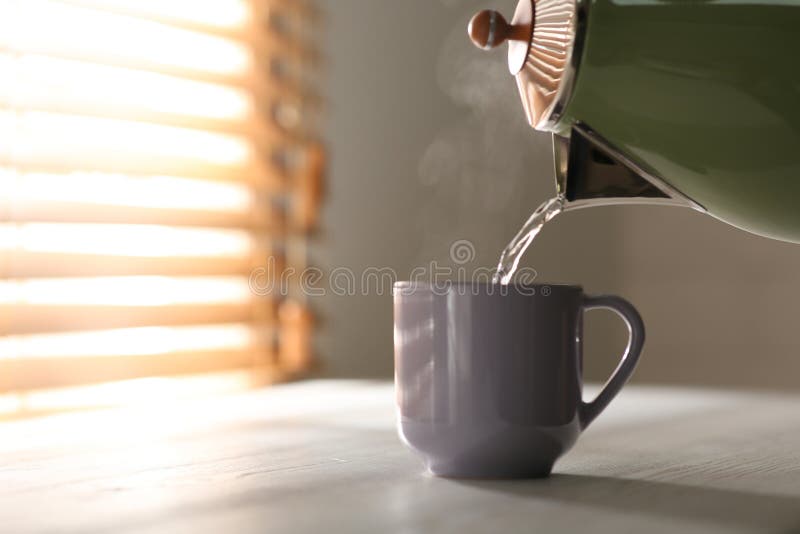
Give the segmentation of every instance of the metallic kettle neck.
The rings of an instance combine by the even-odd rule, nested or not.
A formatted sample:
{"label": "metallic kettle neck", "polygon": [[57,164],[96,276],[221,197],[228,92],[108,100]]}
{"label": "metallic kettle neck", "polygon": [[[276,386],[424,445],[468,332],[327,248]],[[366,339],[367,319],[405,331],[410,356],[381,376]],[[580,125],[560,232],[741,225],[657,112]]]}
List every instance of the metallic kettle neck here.
{"label": "metallic kettle neck", "polygon": [[706,213],[705,208],[676,189],[660,177],[644,168],[609,143],[585,124],[574,124],[568,137],[553,134],[557,193],[566,199],[570,209],[604,205],[637,204],[652,204],[687,207]]}

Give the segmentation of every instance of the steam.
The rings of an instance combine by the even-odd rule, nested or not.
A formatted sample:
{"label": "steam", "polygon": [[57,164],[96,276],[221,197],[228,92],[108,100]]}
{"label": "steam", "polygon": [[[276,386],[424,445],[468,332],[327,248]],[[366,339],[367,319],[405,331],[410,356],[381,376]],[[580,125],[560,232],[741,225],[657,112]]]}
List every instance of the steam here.
{"label": "steam", "polygon": [[[462,118],[440,131],[424,153],[419,166],[419,179],[432,193],[421,221],[427,238],[422,251],[422,261],[446,257],[448,243],[460,239],[470,239],[479,245],[478,262],[493,266],[507,239],[513,237],[515,227],[524,222],[524,214],[533,209],[541,198],[521,193],[532,188],[524,181],[537,180],[545,169],[546,184],[537,185],[543,197],[552,192],[550,139],[545,135],[537,135],[526,123],[514,79],[508,71],[504,50],[485,52],[476,49],[466,36],[466,26],[470,16],[486,5],[470,0],[440,0],[458,13],[438,53],[437,80],[442,91],[456,104],[464,109]],[[514,6],[492,6],[511,13]]]}

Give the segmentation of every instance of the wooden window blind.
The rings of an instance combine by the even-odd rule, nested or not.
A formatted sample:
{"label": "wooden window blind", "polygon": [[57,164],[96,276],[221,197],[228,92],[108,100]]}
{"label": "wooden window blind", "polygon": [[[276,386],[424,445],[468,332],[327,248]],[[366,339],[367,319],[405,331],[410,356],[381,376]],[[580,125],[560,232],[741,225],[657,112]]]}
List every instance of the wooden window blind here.
{"label": "wooden window blind", "polygon": [[288,265],[298,271],[306,265],[306,241],[315,226],[325,161],[315,122],[320,103],[315,91],[319,59],[314,39],[321,19],[312,1],[297,0],[0,0],[0,394],[145,377],[256,368],[280,374],[300,372],[310,365],[311,314],[298,291],[256,295],[249,282],[254,269],[269,265],[268,276],[278,277]]}

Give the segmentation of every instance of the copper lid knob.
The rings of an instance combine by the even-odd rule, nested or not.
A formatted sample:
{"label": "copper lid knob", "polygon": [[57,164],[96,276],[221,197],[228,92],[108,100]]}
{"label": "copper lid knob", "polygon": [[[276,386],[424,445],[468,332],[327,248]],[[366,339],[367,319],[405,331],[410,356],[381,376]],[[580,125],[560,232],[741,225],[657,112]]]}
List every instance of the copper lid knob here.
{"label": "copper lid knob", "polygon": [[471,20],[468,27],[468,32],[472,41],[477,47],[485,50],[489,50],[498,46],[507,40],[527,42],[531,39],[531,24],[512,25],[507,22],[503,15],[496,11],[492,10],[483,10],[476,14]]}

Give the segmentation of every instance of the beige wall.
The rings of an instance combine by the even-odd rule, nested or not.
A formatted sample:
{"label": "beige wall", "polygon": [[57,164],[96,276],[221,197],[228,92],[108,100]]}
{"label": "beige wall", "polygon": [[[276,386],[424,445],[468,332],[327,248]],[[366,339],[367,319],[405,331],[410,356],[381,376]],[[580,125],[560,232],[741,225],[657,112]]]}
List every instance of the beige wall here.
{"label": "beige wall", "polygon": [[[346,267],[357,273],[368,267],[391,267],[402,275],[434,259],[447,264],[450,244],[462,238],[474,242],[477,254],[473,267],[494,266],[499,252],[535,206],[554,193],[549,137],[530,130],[524,121],[513,80],[506,71],[503,53],[487,54],[473,49],[464,35],[469,16],[487,3],[473,0],[328,0],[329,136],[333,159],[324,237],[315,252],[316,260],[327,268]],[[581,283],[590,291],[624,294],[640,308],[648,326],[649,339],[636,380],[726,385],[795,387],[800,358],[796,358],[794,296],[800,289],[795,267],[800,265],[800,247],[762,240],[727,227],[707,217],[676,208],[627,207],[586,210],[564,215],[545,230],[524,263],[540,271],[540,281]],[[326,321],[318,341],[326,374],[340,376],[392,376],[391,297],[373,294],[315,299]],[[597,311],[588,317],[586,372],[591,379],[600,380],[614,367],[616,353],[624,346],[623,326]],[[511,13],[515,0],[494,1],[493,6]]]}
{"label": "beige wall", "polygon": [[620,210],[624,225],[620,238],[624,244],[622,282],[625,292],[638,303],[648,324],[649,342],[638,377],[647,380],[793,389],[800,387],[799,320],[797,302],[800,295],[800,246],[760,238],[733,228],[706,216],[686,210],[636,207]]}

